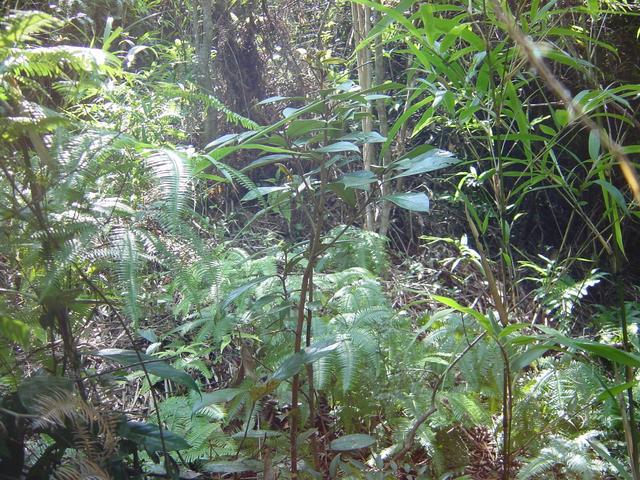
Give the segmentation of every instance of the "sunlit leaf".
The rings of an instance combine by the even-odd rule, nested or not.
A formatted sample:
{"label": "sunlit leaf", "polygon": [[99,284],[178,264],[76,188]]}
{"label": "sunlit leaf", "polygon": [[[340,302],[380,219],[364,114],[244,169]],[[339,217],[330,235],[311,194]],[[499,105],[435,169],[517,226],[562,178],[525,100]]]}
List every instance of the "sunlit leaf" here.
{"label": "sunlit leaf", "polygon": [[425,193],[416,193],[408,192],[406,193],[401,193],[388,195],[383,198],[392,202],[400,207],[411,211],[422,212],[428,212],[430,207],[429,199]]}

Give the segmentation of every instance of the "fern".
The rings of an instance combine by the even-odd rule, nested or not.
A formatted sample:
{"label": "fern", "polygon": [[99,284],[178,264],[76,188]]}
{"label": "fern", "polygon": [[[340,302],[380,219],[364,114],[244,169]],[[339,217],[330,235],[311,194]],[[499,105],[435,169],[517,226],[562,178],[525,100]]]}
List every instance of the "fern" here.
{"label": "fern", "polygon": [[125,289],[124,302],[125,300],[125,309],[135,328],[139,327],[140,311],[138,303],[139,287],[139,278],[138,274],[139,264],[139,255],[137,241],[135,234],[131,231],[126,229],[119,229],[113,232],[112,238],[118,250],[118,274]]}
{"label": "fern", "polygon": [[382,275],[388,269],[388,259],[386,249],[387,240],[377,233],[352,227],[338,226],[328,232],[326,242],[333,241],[340,235],[334,246],[319,260],[317,268],[320,271],[342,271],[354,267],[365,268],[375,275]]}
{"label": "fern", "polygon": [[548,446],[542,449],[538,454],[524,465],[517,475],[517,480],[528,480],[534,478],[545,478],[545,474],[550,470],[560,468],[563,474],[578,479],[590,479],[597,478],[603,473],[604,465],[596,456],[589,442],[597,437],[601,433],[596,431],[589,431],[572,439],[560,437],[552,437]]}
{"label": "fern", "polygon": [[36,41],[34,35],[48,31],[54,27],[61,25],[60,21],[48,14],[38,11],[21,10],[15,11],[5,17],[2,22],[4,30],[0,36],[0,49]]}
{"label": "fern", "polygon": [[175,230],[180,224],[180,215],[184,208],[189,195],[191,184],[191,167],[185,154],[167,148],[149,152],[145,162],[152,172],[154,179],[157,183],[156,195],[160,198],[159,218],[162,224],[167,226],[171,230]]}
{"label": "fern", "polygon": [[179,97],[194,102],[202,102],[206,107],[211,108],[219,112],[224,114],[228,122],[239,125],[248,130],[257,130],[261,127],[257,123],[231,110],[226,106],[216,97],[207,93],[199,91],[199,87],[191,83],[187,83],[183,86],[172,83],[159,83],[160,90],[166,97],[171,98]]}

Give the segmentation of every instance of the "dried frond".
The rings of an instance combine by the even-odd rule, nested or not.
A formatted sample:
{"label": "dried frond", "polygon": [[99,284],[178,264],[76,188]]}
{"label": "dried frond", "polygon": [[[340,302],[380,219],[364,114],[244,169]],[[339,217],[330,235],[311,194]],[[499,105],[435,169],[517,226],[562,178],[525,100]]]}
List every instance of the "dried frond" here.
{"label": "dried frond", "polygon": [[44,428],[48,426],[68,427],[73,431],[76,448],[84,453],[89,460],[100,463],[110,456],[116,451],[118,442],[116,434],[119,417],[109,412],[102,412],[71,392],[63,390],[53,390],[49,394],[38,397],[35,403],[40,417],[34,421],[34,428]]}
{"label": "dried frond", "polygon": [[111,477],[101,468],[95,463],[86,459],[80,459],[68,464],[62,465],[56,469],[53,475],[54,480],[110,480]]}

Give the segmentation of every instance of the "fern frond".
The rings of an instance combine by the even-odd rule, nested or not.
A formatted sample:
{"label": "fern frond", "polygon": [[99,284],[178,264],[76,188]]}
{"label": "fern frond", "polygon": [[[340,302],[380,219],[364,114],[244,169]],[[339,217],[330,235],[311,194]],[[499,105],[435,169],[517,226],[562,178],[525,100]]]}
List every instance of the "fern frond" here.
{"label": "fern frond", "polygon": [[224,177],[231,182],[236,181],[246,189],[254,193],[264,208],[266,207],[266,203],[260,191],[256,185],[247,175],[240,171],[214,158],[210,155],[204,155],[202,160],[208,161],[223,174]]}
{"label": "fern frond", "polygon": [[152,172],[157,185],[157,195],[161,198],[159,213],[160,218],[170,229],[174,230],[179,226],[181,213],[184,208],[189,195],[192,177],[190,164],[185,154],[171,149],[166,148],[150,152],[145,162]]}
{"label": "fern frond", "polygon": [[261,128],[259,124],[231,110],[218,99],[214,96],[200,91],[198,86],[188,83],[184,86],[173,83],[160,83],[159,86],[162,92],[168,97],[177,97],[194,102],[202,102],[206,107],[211,108],[219,112],[224,114],[228,122],[239,125],[248,130],[257,130]]}
{"label": "fern frond", "polygon": [[79,74],[93,73],[114,75],[118,70],[120,63],[117,57],[110,53],[99,49],[64,45],[62,46],[22,48],[8,48],[8,55],[2,63],[2,68],[6,74],[11,74],[18,78],[22,75],[29,77],[58,77],[64,74],[67,68],[72,70]]}
{"label": "fern frond", "polygon": [[103,470],[99,465],[87,459],[77,459],[69,463],[59,466],[53,473],[53,479],[58,480],[111,480],[110,475]]}
{"label": "fern frond", "polygon": [[54,17],[41,11],[27,10],[21,10],[13,12],[5,17],[1,23],[4,29],[0,35],[0,49],[12,46],[35,41],[34,35],[45,32],[57,26],[60,26],[62,22]]}
{"label": "fern frond", "polygon": [[117,228],[112,234],[112,241],[118,250],[118,259],[117,270],[119,278],[125,290],[124,300],[125,310],[135,327],[137,327],[140,319],[140,311],[138,302],[139,286],[139,277],[138,275],[140,254],[139,254],[136,236],[133,231],[125,228]]}
{"label": "fern frond", "polygon": [[537,456],[527,462],[518,473],[517,480],[524,480],[539,477],[553,468],[560,468],[566,473],[570,473],[587,480],[595,478],[602,473],[603,465],[594,452],[589,441],[598,436],[601,432],[589,431],[573,439],[556,436],[551,438],[548,446],[543,448]]}

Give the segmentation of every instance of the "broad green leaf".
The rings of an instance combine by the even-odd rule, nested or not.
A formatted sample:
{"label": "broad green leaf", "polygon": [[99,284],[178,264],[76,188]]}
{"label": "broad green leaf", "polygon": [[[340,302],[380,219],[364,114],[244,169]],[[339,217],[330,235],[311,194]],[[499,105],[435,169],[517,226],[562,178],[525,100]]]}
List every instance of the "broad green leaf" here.
{"label": "broad green leaf", "polygon": [[353,143],[346,141],[340,141],[314,150],[319,153],[326,153],[349,152],[355,152],[359,153],[360,151],[359,147]]}
{"label": "broad green leaf", "polygon": [[312,363],[324,357],[337,350],[340,346],[342,342],[336,342],[334,343],[323,343],[316,345],[312,345],[304,349],[305,363]]}
{"label": "broad green leaf", "polygon": [[442,358],[433,356],[427,356],[422,359],[422,362],[426,364],[427,363],[432,363],[447,366],[451,363],[450,362]]}
{"label": "broad green leaf", "polygon": [[424,212],[429,212],[429,200],[426,194],[420,193],[406,192],[408,193],[403,193],[388,195],[383,198],[392,202],[400,207],[411,211]]}
{"label": "broad green leaf", "polygon": [[274,154],[261,157],[255,160],[245,167],[239,170],[242,172],[246,172],[263,166],[270,165],[279,161],[292,159],[294,157],[290,154]]}
{"label": "broad green leaf", "polygon": [[356,202],[356,195],[354,190],[350,188],[347,188],[339,182],[335,182],[328,185],[328,189],[332,191],[347,204],[355,208]]}
{"label": "broad green leaf", "polygon": [[380,100],[392,98],[391,96],[383,94],[368,94],[370,95],[365,95],[364,98],[365,100],[370,101]]}
{"label": "broad green leaf", "polygon": [[396,168],[405,170],[393,178],[398,178],[430,172],[456,164],[460,162],[451,152],[438,149],[433,149],[413,158],[405,159],[399,161]]}
{"label": "broad green leaf", "polygon": [[23,346],[27,346],[30,335],[31,327],[23,322],[14,318],[10,318],[6,316],[0,316],[0,334],[10,341],[18,343]]}
{"label": "broad green leaf", "polygon": [[538,328],[548,334],[552,340],[559,344],[587,352],[592,353],[597,356],[605,358],[611,361],[636,368],[640,367],[640,356],[636,354],[624,351],[612,346],[589,340],[579,340],[570,338],[563,335],[556,330],[540,325],[536,328]]}
{"label": "broad green leaf", "polygon": [[157,425],[133,421],[129,421],[121,424],[118,430],[119,435],[141,446],[148,452],[158,452],[163,451],[163,447],[162,440],[164,440],[164,448],[168,451],[175,451],[187,449],[191,447],[185,439],[169,430],[163,429],[161,438],[160,431]]}
{"label": "broad green leaf", "polygon": [[613,466],[617,471],[621,480],[633,480],[632,474],[627,471],[627,467],[616,458],[611,455],[603,444],[593,439],[589,440],[589,444],[599,456],[605,460]]}
{"label": "broad green leaf", "polygon": [[282,115],[287,119],[290,117],[294,116],[299,110],[298,108],[288,107],[282,111]]}
{"label": "broad green leaf", "polygon": [[255,105],[265,105],[291,99],[291,97],[288,97],[276,95],[276,96],[269,97],[260,101]]}
{"label": "broad green leaf", "polygon": [[311,132],[315,132],[320,131],[326,128],[327,126],[326,122],[324,121],[312,119],[299,119],[291,122],[288,126],[286,130],[287,136],[291,138],[298,138]]}
{"label": "broad green leaf", "polygon": [[387,138],[383,136],[380,133],[373,131],[366,133],[360,132],[352,133],[341,137],[337,140],[345,141],[349,141],[361,143],[365,144],[372,143],[383,143],[387,141]]}
{"label": "broad green leaf", "polygon": [[336,343],[313,345],[286,358],[281,364],[275,372],[271,375],[270,380],[283,381],[288,379],[299,373],[303,366],[308,363],[312,363],[330,354],[339,348],[341,342]]}
{"label": "broad green leaf", "polygon": [[148,329],[140,329],[137,331],[138,335],[151,343],[155,343],[158,342],[158,338],[156,334],[152,330]]}
{"label": "broad green leaf", "polygon": [[354,188],[368,190],[370,184],[376,182],[377,178],[375,174],[368,170],[363,170],[361,171],[351,172],[344,175],[337,181],[342,184],[348,188]]}
{"label": "broad green leaf", "polygon": [[369,435],[363,434],[353,434],[340,437],[334,440],[330,444],[330,449],[334,451],[347,451],[356,450],[368,447],[375,443],[375,439]]}
{"label": "broad green leaf", "polygon": [[220,309],[224,310],[236,300],[243,294],[264,281],[271,276],[261,276],[254,279],[235,289],[227,295],[220,305]]}
{"label": "broad green leaf", "polygon": [[262,463],[258,461],[250,459],[242,459],[234,461],[221,461],[208,463],[203,466],[203,471],[208,473],[227,474],[231,474],[249,472],[261,472],[264,467]]}
{"label": "broad green leaf", "polygon": [[622,393],[635,386],[637,381],[628,382],[609,387],[607,388],[597,396],[597,401],[603,401],[610,398],[614,398],[621,393]]}
{"label": "broad green leaf", "polygon": [[529,325],[527,324],[519,323],[515,323],[507,326],[501,330],[499,335],[497,336],[500,338],[506,337],[512,333],[523,329],[529,327]]}
{"label": "broad green leaf", "polygon": [[544,355],[550,348],[550,346],[538,345],[534,345],[522,353],[513,357],[510,361],[512,371],[517,372],[523,369]]}
{"label": "broad green leaf", "polygon": [[594,182],[602,187],[611,197],[620,208],[620,209],[626,213],[628,212],[628,207],[625,200],[623,195],[620,190],[609,182],[603,179],[599,179],[594,181]]}
{"label": "broad green leaf", "polygon": [[198,386],[192,377],[185,372],[177,369],[160,359],[141,353],[138,355],[134,350],[114,349],[103,349],[95,353],[95,355],[105,358],[120,364],[126,368],[130,368],[134,370],[143,370],[140,360],[144,363],[144,366],[148,373],[162,378],[171,380],[193,390],[198,391]]}
{"label": "broad green leaf", "polygon": [[240,388],[226,388],[228,389],[223,389],[212,392],[203,393],[200,400],[192,406],[192,413],[196,413],[203,408],[213,404],[220,404],[228,402],[234,399],[236,396],[245,391]]}

